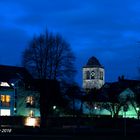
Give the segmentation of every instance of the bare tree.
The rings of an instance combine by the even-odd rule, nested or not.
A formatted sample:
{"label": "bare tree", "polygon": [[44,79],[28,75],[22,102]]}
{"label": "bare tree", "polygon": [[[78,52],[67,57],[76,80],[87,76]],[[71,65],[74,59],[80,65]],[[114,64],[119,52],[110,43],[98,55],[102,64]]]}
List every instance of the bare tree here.
{"label": "bare tree", "polygon": [[71,49],[69,44],[63,39],[61,35],[58,34],[54,35],[53,34],[46,31],[45,34],[41,34],[41,35],[32,39],[29,45],[25,50],[23,53],[22,62],[22,63],[26,69],[27,68],[30,72],[35,78],[44,79],[50,79],[65,80],[69,79],[69,81],[71,81],[70,78],[72,79],[73,78],[76,71],[75,72],[74,63],[75,57]]}
{"label": "bare tree", "polygon": [[25,50],[23,53],[23,62],[22,62],[25,68],[31,73],[34,78],[38,79],[36,87],[40,94],[40,105],[41,123],[41,127],[46,127],[47,125],[46,118],[50,115],[51,115],[53,110],[53,106],[59,103],[59,105],[62,104],[62,99],[60,94],[60,90],[58,81],[61,81],[61,85],[63,80],[64,81],[72,82],[75,74],[74,63],[75,58],[73,53],[71,50],[70,46],[59,34],[55,35],[46,31],[46,33],[39,36],[32,39],[29,45]]}
{"label": "bare tree", "polygon": [[122,95],[122,93],[118,95],[109,94],[111,95],[109,97],[108,95],[109,101],[110,102],[106,102],[102,103],[102,108],[103,108],[109,111],[110,112],[112,117],[118,117],[119,115],[119,113],[122,109],[123,107],[123,111],[126,112],[127,112],[128,108],[129,110],[129,105],[132,105],[136,112],[136,107],[135,107],[136,105],[135,100],[135,96],[130,92],[129,94],[125,94],[123,93]]}

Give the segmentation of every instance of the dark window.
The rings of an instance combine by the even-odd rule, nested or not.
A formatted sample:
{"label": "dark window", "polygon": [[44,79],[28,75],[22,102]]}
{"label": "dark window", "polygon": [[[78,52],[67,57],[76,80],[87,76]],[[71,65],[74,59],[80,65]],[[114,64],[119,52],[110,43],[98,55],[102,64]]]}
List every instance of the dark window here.
{"label": "dark window", "polygon": [[88,71],[86,71],[86,79],[90,79],[90,72]]}
{"label": "dark window", "polygon": [[103,72],[100,72],[100,79],[103,80]]}

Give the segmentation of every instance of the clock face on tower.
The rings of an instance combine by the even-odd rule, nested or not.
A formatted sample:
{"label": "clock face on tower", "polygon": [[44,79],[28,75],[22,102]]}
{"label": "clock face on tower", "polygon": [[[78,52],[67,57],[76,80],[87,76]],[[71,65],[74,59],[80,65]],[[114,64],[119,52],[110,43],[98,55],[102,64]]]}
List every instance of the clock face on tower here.
{"label": "clock face on tower", "polygon": [[91,79],[95,79],[95,72],[93,71],[91,71],[90,76]]}

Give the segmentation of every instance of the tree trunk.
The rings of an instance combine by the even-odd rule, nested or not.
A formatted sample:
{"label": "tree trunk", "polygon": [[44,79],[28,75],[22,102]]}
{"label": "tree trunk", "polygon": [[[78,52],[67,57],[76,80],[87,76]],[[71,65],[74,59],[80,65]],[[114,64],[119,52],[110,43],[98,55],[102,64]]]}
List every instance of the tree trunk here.
{"label": "tree trunk", "polygon": [[41,122],[40,127],[44,128],[47,127],[48,127],[48,122],[47,122],[49,119],[50,115],[52,115],[53,107],[54,103],[55,105],[54,101],[56,93],[57,92],[59,92],[56,83],[57,85],[56,81],[52,80],[41,79],[37,80],[36,85],[36,88],[37,86],[39,93],[40,91],[40,114]]}

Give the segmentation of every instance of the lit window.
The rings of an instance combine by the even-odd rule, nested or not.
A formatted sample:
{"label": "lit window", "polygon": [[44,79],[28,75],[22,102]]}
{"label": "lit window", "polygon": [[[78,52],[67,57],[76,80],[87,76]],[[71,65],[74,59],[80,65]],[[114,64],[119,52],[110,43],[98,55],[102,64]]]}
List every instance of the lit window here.
{"label": "lit window", "polygon": [[1,106],[6,107],[10,107],[10,95],[0,95],[1,105]]}
{"label": "lit window", "polygon": [[1,109],[0,111],[0,115],[3,116],[10,116],[10,109]]}
{"label": "lit window", "polygon": [[25,125],[28,126],[36,126],[37,122],[36,118],[28,117],[27,117],[25,121]]}
{"label": "lit window", "polygon": [[8,83],[6,82],[0,82],[0,86],[5,87],[10,87]]}
{"label": "lit window", "polygon": [[34,111],[32,109],[29,113],[29,117],[34,117]]}
{"label": "lit window", "polygon": [[10,96],[8,95],[5,96],[5,101],[8,102],[10,102]]}
{"label": "lit window", "polygon": [[5,95],[1,95],[1,102],[5,102]]}
{"label": "lit window", "polygon": [[32,96],[28,96],[26,99],[26,107],[34,107],[35,103],[34,105],[34,97]]}

